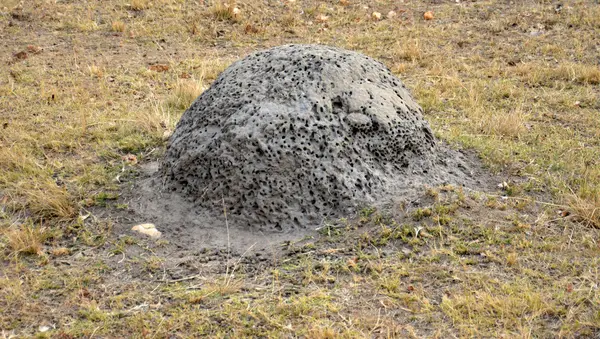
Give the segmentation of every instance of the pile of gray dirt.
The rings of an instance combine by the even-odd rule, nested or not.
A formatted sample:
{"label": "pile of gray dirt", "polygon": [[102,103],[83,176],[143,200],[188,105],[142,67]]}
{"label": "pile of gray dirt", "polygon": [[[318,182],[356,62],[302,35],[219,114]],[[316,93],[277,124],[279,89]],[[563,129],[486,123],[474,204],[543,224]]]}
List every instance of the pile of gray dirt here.
{"label": "pile of gray dirt", "polygon": [[319,45],[286,45],[255,53],[231,65],[185,112],[174,131],[159,169],[159,176],[167,189],[189,199],[195,208],[223,212],[223,204],[227,207],[231,225],[245,226],[263,231],[286,231],[299,228],[314,228],[327,219],[346,215],[386,197],[402,195],[418,186],[451,183],[463,186],[472,180],[472,173],[463,155],[437,143],[428,122],[423,118],[422,110],[400,80],[381,63],[360,53]]}

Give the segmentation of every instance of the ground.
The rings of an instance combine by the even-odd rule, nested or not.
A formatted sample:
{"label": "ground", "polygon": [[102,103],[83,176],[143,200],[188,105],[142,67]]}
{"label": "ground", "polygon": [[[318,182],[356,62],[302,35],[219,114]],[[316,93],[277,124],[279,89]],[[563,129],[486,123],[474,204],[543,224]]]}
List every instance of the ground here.
{"label": "ground", "polygon": [[[0,185],[0,331],[3,337],[255,337],[568,337],[600,337],[600,5],[597,0],[524,1],[258,1],[220,2],[171,0],[89,1],[4,0],[0,6]],[[492,189],[472,190],[454,186],[424,187],[419,199],[389,211],[366,206],[358,215],[335,221],[299,239],[282,241],[266,250],[186,246],[185,234],[153,240],[129,231],[136,185],[146,175],[144,168],[161,159],[168,137],[183,111],[230,63],[256,50],[286,43],[322,43],[359,51],[382,61],[403,80],[422,107],[439,139],[476,157],[497,182]]]}

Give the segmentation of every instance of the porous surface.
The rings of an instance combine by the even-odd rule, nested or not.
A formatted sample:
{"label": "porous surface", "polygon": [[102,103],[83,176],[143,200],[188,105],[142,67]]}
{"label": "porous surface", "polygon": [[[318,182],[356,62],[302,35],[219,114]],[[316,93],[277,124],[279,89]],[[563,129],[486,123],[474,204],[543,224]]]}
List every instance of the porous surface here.
{"label": "porous surface", "polygon": [[436,143],[429,125],[422,116],[422,110],[399,79],[378,61],[358,53],[320,45],[286,45],[255,53],[231,65],[185,112],[170,140],[160,171],[166,186],[192,199],[196,206],[222,211],[224,203],[233,222],[265,230],[287,230],[298,227],[317,226],[326,218],[340,216],[365,203],[370,203],[390,190],[414,182],[433,184],[444,180],[446,175],[436,154]]}

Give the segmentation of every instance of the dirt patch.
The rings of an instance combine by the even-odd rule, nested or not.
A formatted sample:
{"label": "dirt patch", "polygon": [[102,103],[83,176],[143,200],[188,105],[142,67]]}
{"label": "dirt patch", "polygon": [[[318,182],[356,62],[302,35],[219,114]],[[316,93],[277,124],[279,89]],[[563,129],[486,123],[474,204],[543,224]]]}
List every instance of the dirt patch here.
{"label": "dirt patch", "polygon": [[[229,249],[232,256],[255,253],[277,254],[283,244],[317,236],[320,229],[341,223],[339,218],[325,219],[308,227],[292,229],[280,232],[259,229],[243,225],[232,223],[228,216],[226,220],[223,205],[211,209],[198,207],[193,198],[183,196],[164,187],[162,178],[159,174],[157,161],[142,165],[141,175],[123,192],[120,201],[128,206],[128,210],[124,212],[110,212],[112,217],[118,219],[116,233],[130,233],[133,225],[148,222],[154,223],[163,234],[163,239],[167,240],[181,251],[193,251],[200,253],[209,251]],[[437,147],[439,157],[445,159],[446,166],[464,170],[468,168],[470,172],[466,180],[452,180],[452,176],[443,183],[478,191],[493,191],[499,180],[484,169],[475,155],[467,151],[454,151],[447,145],[440,143]],[[368,205],[360,205],[356,210],[340,217],[350,220],[358,219],[362,209],[375,208],[384,213],[393,215],[408,207],[415,208],[422,205],[421,199],[427,187],[431,187],[432,183],[419,178],[402,189],[389,193],[379,200]],[[231,206],[225,205],[225,210],[229,211]]]}

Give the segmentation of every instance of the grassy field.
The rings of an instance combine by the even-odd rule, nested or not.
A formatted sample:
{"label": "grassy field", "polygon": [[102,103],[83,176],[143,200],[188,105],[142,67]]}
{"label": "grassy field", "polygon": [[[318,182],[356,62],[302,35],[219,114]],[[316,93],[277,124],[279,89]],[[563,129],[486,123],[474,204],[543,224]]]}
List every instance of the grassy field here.
{"label": "grassy field", "polygon": [[[553,1],[459,1],[251,0],[235,2],[167,0],[115,0],[97,1],[3,0],[0,4],[0,170],[0,337],[7,337],[239,337],[407,337],[600,338],[600,4],[595,0],[565,0],[559,9]],[[198,253],[198,258],[212,258],[213,265],[204,267],[192,258],[182,279],[166,279],[163,272],[173,263],[167,242],[114,234],[115,220],[101,216],[129,208],[119,200],[120,193],[140,172],[140,165],[161,158],[167,139],[185,108],[232,62],[256,50],[286,43],[322,43],[360,51],[385,63],[411,90],[440,139],[478,154],[485,166],[500,178],[497,192],[474,192],[450,186],[423,188],[422,204],[392,216],[367,208],[342,227],[327,227],[316,237],[282,245],[281,253],[262,259],[244,256],[218,261],[219,253]],[[423,19],[428,10],[434,19]]]}

